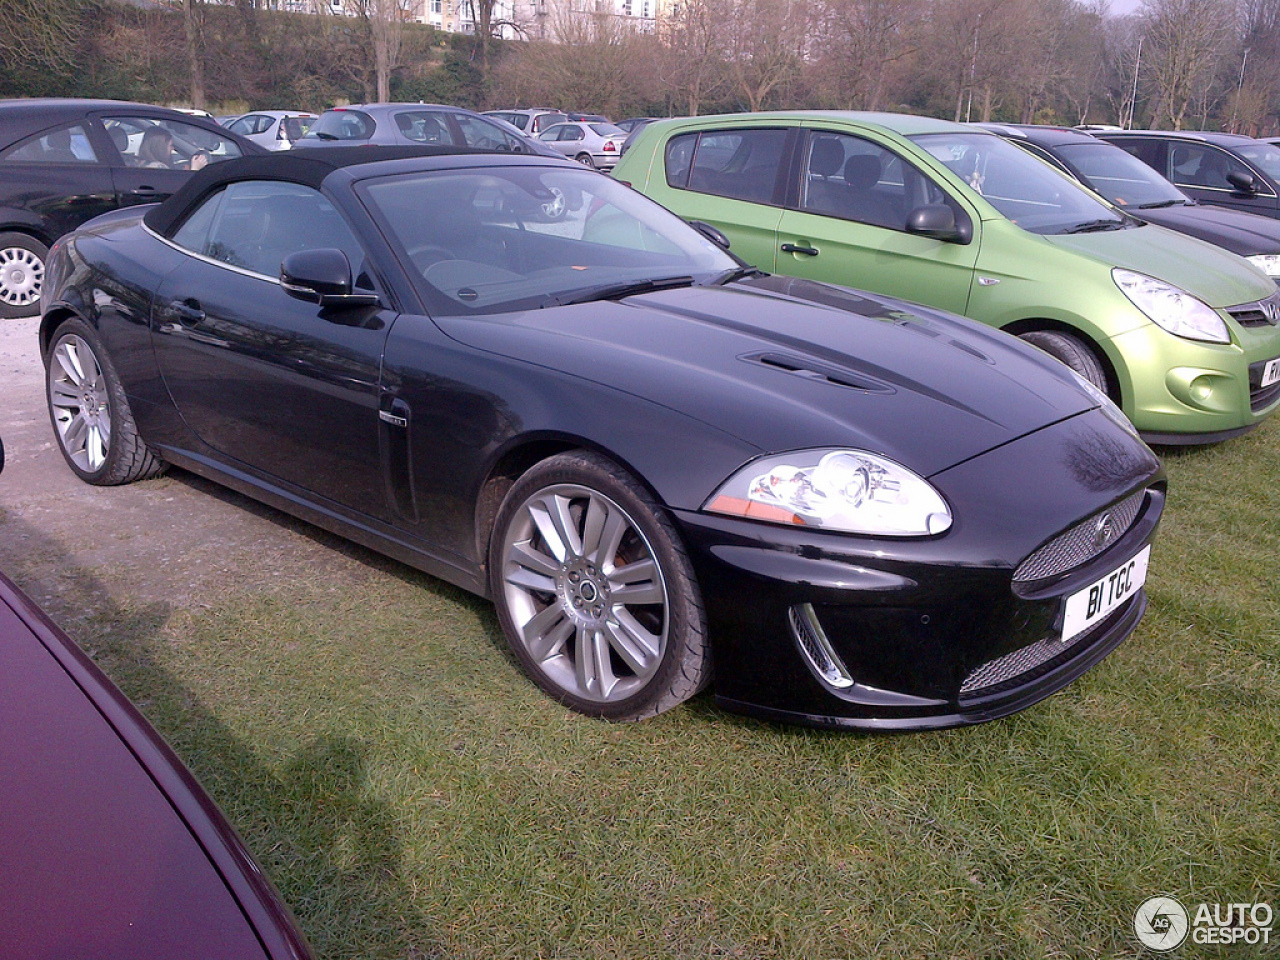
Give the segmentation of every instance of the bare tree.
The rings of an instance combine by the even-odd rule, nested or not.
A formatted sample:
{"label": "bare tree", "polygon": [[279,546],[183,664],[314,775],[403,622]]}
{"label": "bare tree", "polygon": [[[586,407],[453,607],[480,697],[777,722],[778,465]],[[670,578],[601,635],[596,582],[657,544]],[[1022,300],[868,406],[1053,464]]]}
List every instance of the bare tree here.
{"label": "bare tree", "polygon": [[1234,0],[1145,0],[1143,11],[1147,51],[1144,55],[1144,67],[1152,87],[1155,106],[1153,113],[1155,127],[1170,126],[1180,130],[1195,100],[1204,94],[1213,80],[1217,63],[1230,47],[1236,16]]}
{"label": "bare tree", "polygon": [[821,50],[820,69],[824,83],[832,92],[834,102],[848,109],[880,110],[883,105],[891,67],[914,52],[919,46],[918,26],[924,11],[924,0],[821,0],[815,10],[816,49]]}
{"label": "bare tree", "polygon": [[786,88],[795,81],[803,65],[809,33],[809,9],[806,0],[734,0],[729,20],[724,26],[728,41],[728,68],[735,90],[746,102],[751,111],[759,111],[771,95]]}
{"label": "bare tree", "polygon": [[26,63],[58,70],[67,68],[74,63],[77,45],[84,31],[83,8],[80,3],[66,0],[3,0],[0,4],[0,61],[14,65]]}
{"label": "bare tree", "polygon": [[724,33],[732,21],[732,0],[681,0],[674,6],[674,12],[664,24],[661,33],[670,51],[669,64],[666,79],[674,99],[683,105],[686,114],[697,115],[704,104],[722,94],[730,82],[725,64],[727,45]]}

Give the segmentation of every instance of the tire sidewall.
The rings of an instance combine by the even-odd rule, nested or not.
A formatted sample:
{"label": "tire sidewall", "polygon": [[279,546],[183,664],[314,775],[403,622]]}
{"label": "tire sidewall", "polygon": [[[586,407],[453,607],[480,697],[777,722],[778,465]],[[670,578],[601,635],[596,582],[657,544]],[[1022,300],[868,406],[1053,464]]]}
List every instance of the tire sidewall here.
{"label": "tire sidewall", "polygon": [[[664,702],[678,675],[691,656],[704,662],[698,664],[703,677],[707,676],[705,615],[694,572],[671,521],[646,492],[618,466],[596,454],[584,451],[558,455],[531,468],[515,482],[502,502],[491,533],[488,552],[489,588],[507,644],[527,675],[550,697],[584,715],[612,720],[635,720],[662,712],[702,687],[700,682],[688,694],[668,703]],[[527,500],[542,489],[562,484],[574,484],[594,489],[619,505],[647,540],[659,564],[667,592],[668,624],[666,643],[658,669],[643,689],[626,699],[608,703],[583,699],[556,685],[526,651],[505,600],[502,547],[508,529]]]}

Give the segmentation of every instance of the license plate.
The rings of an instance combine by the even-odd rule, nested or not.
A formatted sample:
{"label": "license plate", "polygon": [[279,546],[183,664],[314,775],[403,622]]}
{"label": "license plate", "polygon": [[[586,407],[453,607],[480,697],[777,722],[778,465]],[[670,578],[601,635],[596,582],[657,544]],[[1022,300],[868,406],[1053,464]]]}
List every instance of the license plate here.
{"label": "license plate", "polygon": [[1127,562],[1089,586],[1084,588],[1069,596],[1066,602],[1062,638],[1067,641],[1086,631],[1104,618],[1126,600],[1135,594],[1145,584],[1151,547],[1147,546],[1142,551]]}
{"label": "license plate", "polygon": [[1259,388],[1264,388],[1273,384],[1280,380],[1280,358],[1276,358],[1268,362],[1264,367]]}

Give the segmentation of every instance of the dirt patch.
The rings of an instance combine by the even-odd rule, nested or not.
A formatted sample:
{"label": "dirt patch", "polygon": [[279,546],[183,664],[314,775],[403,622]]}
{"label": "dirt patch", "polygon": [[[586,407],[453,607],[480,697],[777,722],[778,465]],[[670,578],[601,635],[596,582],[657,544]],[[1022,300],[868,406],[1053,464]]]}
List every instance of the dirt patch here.
{"label": "dirt patch", "polygon": [[[0,321],[0,435],[4,441],[7,462],[0,476],[0,568],[68,628],[105,610],[162,604],[172,608],[201,608],[228,592],[272,591],[321,575],[356,580],[388,571],[409,576],[408,570],[354,545],[190,474],[177,470],[155,480],[119,487],[99,488],[83,483],[69,469],[56,445],[44,398],[44,372],[38,349],[38,320]],[[82,589],[87,581],[98,583],[96,601]]]}

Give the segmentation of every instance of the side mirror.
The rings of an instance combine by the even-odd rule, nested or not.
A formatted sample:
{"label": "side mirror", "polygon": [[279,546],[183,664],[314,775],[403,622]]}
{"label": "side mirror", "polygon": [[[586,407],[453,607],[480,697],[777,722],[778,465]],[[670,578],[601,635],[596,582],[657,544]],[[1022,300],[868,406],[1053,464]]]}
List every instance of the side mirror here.
{"label": "side mirror", "polygon": [[335,248],[323,248],[295,253],[287,256],[281,264],[280,281],[284,290],[292,297],[326,307],[358,307],[377,306],[380,301],[376,294],[353,292],[353,282],[350,264],[344,252]]}
{"label": "side mirror", "polygon": [[730,249],[730,242],[726,235],[717,228],[710,224],[700,220],[693,220],[688,223],[705,237],[718,246],[727,251]]}
{"label": "side mirror", "polygon": [[1256,194],[1257,190],[1257,186],[1254,178],[1251,174],[1238,171],[1233,171],[1226,174],[1226,181],[1234,188],[1234,192],[1250,196]]}
{"label": "side mirror", "polygon": [[907,232],[946,242],[961,243],[968,243],[971,238],[957,225],[954,212],[951,207],[945,204],[928,204],[913,209],[908,216],[905,226]]}

